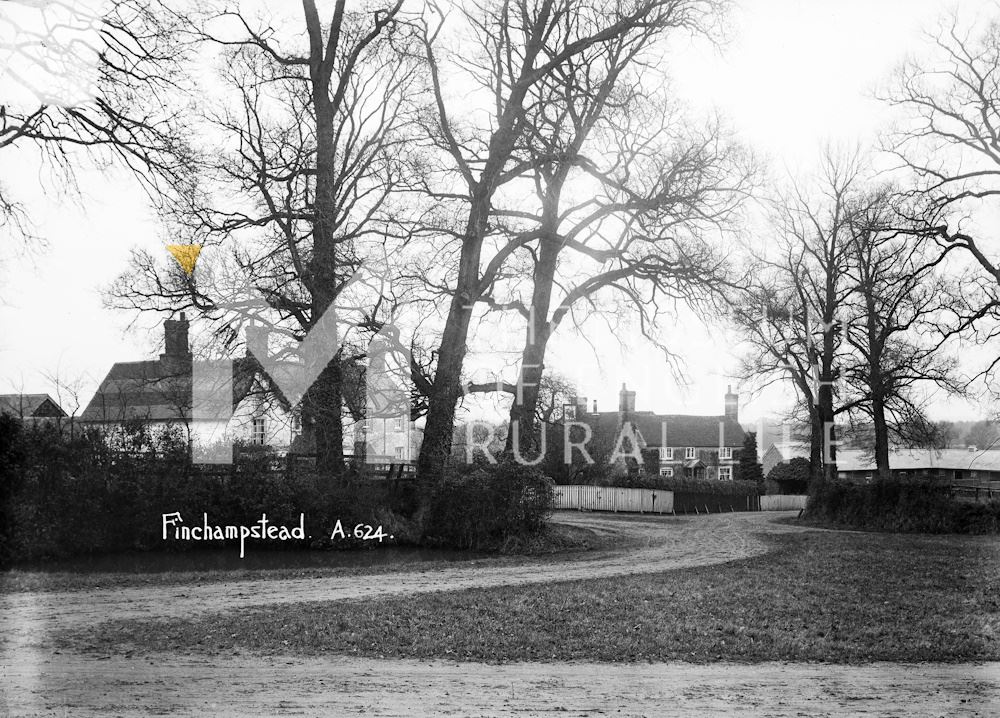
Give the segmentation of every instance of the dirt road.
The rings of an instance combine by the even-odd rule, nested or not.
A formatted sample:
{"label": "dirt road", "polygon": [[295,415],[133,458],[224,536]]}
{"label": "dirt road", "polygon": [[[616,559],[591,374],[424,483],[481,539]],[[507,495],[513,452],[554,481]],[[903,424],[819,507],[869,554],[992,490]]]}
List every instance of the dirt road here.
{"label": "dirt road", "polygon": [[561,514],[560,520],[644,542],[629,552],[600,552],[584,559],[535,561],[516,566],[484,562],[428,571],[277,581],[258,580],[216,584],[10,595],[0,597],[4,643],[1,654],[0,713],[12,715],[239,715],[256,714],[422,716],[451,715],[735,715],[766,716],[832,715],[983,716],[1000,714],[1000,666],[897,665],[849,666],[786,664],[700,666],[680,663],[608,666],[586,663],[487,665],[366,659],[233,656],[204,658],[174,655],[101,658],[53,651],[48,638],[53,631],[121,617],[175,617],[265,604],[321,600],[329,601],[654,572],[729,561],[766,551],[761,534],[800,530],[771,522],[775,515],[757,513],[691,518],[619,518],[590,514]]}

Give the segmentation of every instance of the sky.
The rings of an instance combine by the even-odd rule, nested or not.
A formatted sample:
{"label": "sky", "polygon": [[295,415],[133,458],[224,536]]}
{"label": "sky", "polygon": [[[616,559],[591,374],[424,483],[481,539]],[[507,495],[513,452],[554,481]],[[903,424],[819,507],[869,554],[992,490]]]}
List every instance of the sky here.
{"label": "sky", "polygon": [[[767,160],[772,177],[806,174],[814,165],[824,142],[836,145],[870,144],[890,118],[871,92],[908,53],[918,54],[928,46],[920,30],[934,27],[945,6],[934,0],[741,0],[732,15],[730,41],[720,48],[690,42],[675,49],[669,59],[675,90],[695,114],[718,110],[741,138]],[[46,245],[29,252],[13,248],[11,237],[0,237],[5,253],[0,260],[0,392],[54,392],[51,375],[82,383],[83,405],[113,362],[153,357],[161,351],[160,317],[109,310],[101,293],[125,268],[132,248],[143,247],[162,252],[167,240],[135,180],[120,172],[82,171],[79,199],[56,192],[56,181],[39,173],[32,153],[6,150],[0,156],[0,180],[24,197],[38,234]],[[637,408],[670,413],[721,414],[724,394],[736,365],[735,338],[722,329],[687,319],[666,330],[665,342],[685,360],[686,386],[678,384],[659,353],[623,323],[612,330],[595,330],[585,339],[564,333],[554,340],[547,363],[577,383],[582,394],[605,410],[615,410],[622,382],[637,392]],[[753,397],[741,386],[741,419],[778,413],[790,400],[782,391]],[[980,406],[939,400],[934,406],[935,419],[979,418]],[[972,14],[993,3],[965,2],[962,11]]]}

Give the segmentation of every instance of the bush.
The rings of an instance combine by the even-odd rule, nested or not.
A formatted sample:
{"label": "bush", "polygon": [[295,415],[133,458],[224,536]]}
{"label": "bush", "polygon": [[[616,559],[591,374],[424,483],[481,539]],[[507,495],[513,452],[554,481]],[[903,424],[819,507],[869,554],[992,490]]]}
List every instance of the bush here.
{"label": "bush", "polygon": [[435,486],[423,517],[423,539],[426,543],[457,548],[487,550],[502,549],[511,542],[525,535],[540,532],[554,505],[553,482],[536,469],[505,458],[496,466],[483,461],[464,466],[450,468]]}
{"label": "bush", "polygon": [[795,457],[789,461],[778,464],[771,469],[765,480],[765,490],[768,495],[783,494],[806,494],[811,475],[811,464],[809,459],[802,457]]}
{"label": "bush", "polygon": [[979,534],[1000,532],[1000,501],[994,500],[987,504],[961,502],[952,498],[948,488],[925,482],[903,482],[895,480],[878,480],[870,484],[857,484],[837,481],[825,482],[817,494],[810,497],[805,515],[809,518],[839,525],[878,531],[938,533],[970,533]]}

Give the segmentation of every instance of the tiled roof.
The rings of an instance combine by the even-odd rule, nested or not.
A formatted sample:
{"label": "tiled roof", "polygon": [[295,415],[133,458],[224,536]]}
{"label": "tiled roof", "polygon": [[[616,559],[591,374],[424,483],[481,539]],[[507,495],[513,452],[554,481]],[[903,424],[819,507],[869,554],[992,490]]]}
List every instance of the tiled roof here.
{"label": "tiled roof", "polygon": [[[890,466],[892,470],[912,471],[930,469],[1000,471],[1000,450],[974,451],[959,449],[932,450],[898,450],[890,453]],[[875,460],[870,452],[858,450],[842,450],[837,452],[837,471],[875,471]]]}
{"label": "tiled roof", "polygon": [[[192,361],[162,360],[120,362],[113,365],[80,417],[81,421],[112,422],[134,419],[157,421],[176,421],[190,418],[192,399]],[[254,370],[250,361],[236,358],[233,363],[233,385],[234,403],[238,403],[254,389]]]}
{"label": "tiled roof", "polygon": [[[649,412],[631,412],[629,419],[648,447],[691,447],[716,448],[720,446],[720,421],[722,425],[722,446],[737,448],[742,447],[745,436],[745,432],[736,421],[724,416],[676,415],[662,415]],[[621,415],[617,412],[601,412],[584,415],[579,418],[593,427],[595,437],[611,437],[612,442],[617,434]]]}
{"label": "tiled roof", "polygon": [[[117,363],[113,365],[84,411],[80,416],[80,421],[115,422],[131,419],[154,421],[178,421],[190,418],[192,399],[192,360],[180,361],[174,360],[153,360]],[[238,358],[233,360],[233,384],[234,406],[255,391],[261,391],[257,378],[263,374],[254,359]],[[361,409],[357,406],[361,381],[357,367],[345,367],[343,393],[353,415],[361,417]],[[280,392],[274,391],[278,401],[287,406]]]}
{"label": "tiled roof", "polygon": [[0,413],[5,413],[17,417],[63,417],[67,416],[60,406],[47,394],[9,394],[0,396]]}

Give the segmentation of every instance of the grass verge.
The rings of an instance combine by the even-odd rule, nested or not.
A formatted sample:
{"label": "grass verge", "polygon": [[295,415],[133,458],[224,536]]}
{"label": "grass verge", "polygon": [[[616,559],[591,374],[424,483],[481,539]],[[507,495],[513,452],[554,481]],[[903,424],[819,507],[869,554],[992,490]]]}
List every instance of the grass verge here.
{"label": "grass verge", "polygon": [[[258,580],[278,580],[383,574],[404,571],[431,571],[451,567],[467,561],[463,559],[401,561],[397,563],[374,563],[370,566],[336,567],[304,567],[148,572],[85,572],[65,571],[55,572],[14,569],[0,573],[0,593],[73,591],[181,585]],[[603,536],[583,527],[549,524],[543,534],[512,541],[501,553],[486,555],[482,552],[468,552],[468,561],[474,561],[479,565],[514,565],[532,561],[543,562],[556,559],[561,561],[590,557],[590,551],[609,548],[622,549],[621,538]],[[175,554],[180,564],[186,556],[196,557],[196,551]],[[378,548],[351,550],[378,552]]]}
{"label": "grass verge", "polygon": [[767,555],[725,565],[633,577],[465,591],[369,601],[283,605],[178,621],[112,621],[90,629],[62,633],[57,639],[62,647],[114,653],[169,651],[217,654],[247,651],[261,653],[334,654],[483,661],[578,660],[610,662],[678,660],[756,662],[774,660],[850,662],[889,661],[963,661],[1000,659],[1000,541],[994,537],[906,536],[820,532],[776,536],[777,550]]}

